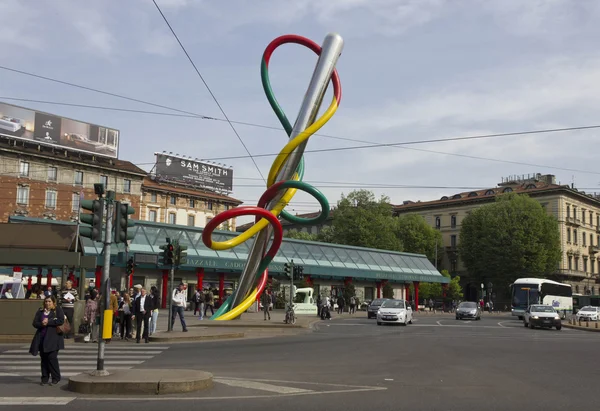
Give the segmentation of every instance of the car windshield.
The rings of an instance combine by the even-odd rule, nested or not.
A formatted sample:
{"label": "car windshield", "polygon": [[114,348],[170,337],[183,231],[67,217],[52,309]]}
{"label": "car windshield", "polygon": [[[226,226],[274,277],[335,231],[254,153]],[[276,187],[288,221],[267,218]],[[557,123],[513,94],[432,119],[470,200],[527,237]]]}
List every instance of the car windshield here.
{"label": "car windshield", "polygon": [[531,312],[546,312],[551,313],[556,311],[552,308],[553,307],[548,306],[532,306],[531,308]]}
{"label": "car windshield", "polygon": [[477,308],[477,304],[473,302],[464,302],[459,305],[459,308],[471,309],[475,309]]}
{"label": "car windshield", "polygon": [[378,306],[382,305],[382,303],[386,300],[380,299],[376,299],[371,302],[371,306]]}
{"label": "car windshield", "polygon": [[396,300],[387,300],[380,306],[383,308],[405,308],[405,304],[404,301]]}
{"label": "car windshield", "polygon": [[596,307],[584,307],[579,311],[587,311],[594,312],[596,311]]}

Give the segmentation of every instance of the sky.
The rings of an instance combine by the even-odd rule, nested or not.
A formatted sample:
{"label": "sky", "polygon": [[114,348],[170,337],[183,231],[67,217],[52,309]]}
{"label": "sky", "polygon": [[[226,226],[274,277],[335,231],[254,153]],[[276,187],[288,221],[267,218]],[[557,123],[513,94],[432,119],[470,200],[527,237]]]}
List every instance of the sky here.
{"label": "sky", "polygon": [[[156,0],[229,119],[276,129],[233,124],[251,155],[278,153],[287,140],[261,89],[260,64],[263,51],[272,40],[283,34],[299,34],[321,44],[327,33],[336,32],[344,38],[344,49],[337,65],[344,94],[338,112],[308,143],[307,150],[360,146],[370,143],[397,143],[488,134],[597,125],[600,100],[600,53],[596,44],[600,34],[600,2],[593,0],[394,0],[296,0],[292,1],[230,0]],[[76,0],[1,0],[0,5],[0,65],[223,120],[224,116],[150,0],[84,2]],[[366,188],[398,205],[407,200],[427,201],[475,188],[494,187],[505,176],[535,173],[555,174],[558,182],[575,186],[587,192],[600,191],[600,170],[595,167],[598,129],[348,150],[306,153],[306,180],[322,191],[333,205],[352,190]],[[121,134],[119,157],[151,171],[155,152],[166,151],[219,162],[234,168],[233,197],[254,206],[266,186],[260,175],[267,175],[274,156],[255,157],[260,173],[227,121],[102,110],[10,100],[14,98],[171,113],[177,113],[0,69],[0,100],[118,129]],[[317,59],[313,53],[295,44],[277,48],[269,66],[274,93],[293,123],[297,114]],[[293,214],[319,210],[317,201],[301,192],[287,208]],[[330,89],[324,101],[332,99]]]}

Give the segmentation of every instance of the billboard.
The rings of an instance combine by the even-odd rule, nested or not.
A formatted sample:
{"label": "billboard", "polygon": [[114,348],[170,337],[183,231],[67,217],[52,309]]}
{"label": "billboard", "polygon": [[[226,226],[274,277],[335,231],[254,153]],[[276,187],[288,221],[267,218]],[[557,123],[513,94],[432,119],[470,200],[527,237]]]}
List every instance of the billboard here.
{"label": "billboard", "polygon": [[118,155],[119,131],[113,129],[69,119],[54,115],[0,102],[0,135],[34,142],[46,145],[56,146],[67,149],[116,158]]}
{"label": "billboard", "polygon": [[232,169],[189,159],[181,158],[171,155],[155,153],[156,157],[156,167],[155,172],[157,176],[163,179],[194,185],[214,190],[232,191],[233,181],[233,171]]}

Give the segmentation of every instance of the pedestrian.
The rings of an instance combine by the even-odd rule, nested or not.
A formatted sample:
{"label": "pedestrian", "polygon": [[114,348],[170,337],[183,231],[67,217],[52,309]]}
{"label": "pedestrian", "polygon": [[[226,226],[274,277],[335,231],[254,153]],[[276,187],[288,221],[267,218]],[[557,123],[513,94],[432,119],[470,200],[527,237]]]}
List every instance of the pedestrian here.
{"label": "pedestrian", "polygon": [[[64,288],[61,293],[61,307],[68,320],[69,324],[73,325],[74,308],[74,304],[78,299],[78,293],[76,289],[72,285],[72,281],[68,280],[66,283]],[[72,330],[63,338],[71,338],[73,332]]]}
{"label": "pedestrian", "polygon": [[[60,368],[58,358],[58,354],[59,350],[64,349],[64,337],[58,332],[57,327],[63,325],[66,317],[62,308],[57,306],[55,297],[51,296],[44,299],[44,307],[36,312],[33,322],[33,327],[37,329],[32,341],[29,352],[34,356],[40,355],[41,361],[41,381],[40,385],[54,385],[59,383],[61,379]],[[50,377],[52,378],[50,383]]]}
{"label": "pedestrian", "polygon": [[116,290],[112,288],[110,296],[110,310],[113,311],[113,318],[112,323],[113,333],[113,337],[117,337],[118,335],[118,331],[119,327],[118,323],[119,319],[118,311],[119,305],[118,298],[116,294]]}
{"label": "pedestrian", "polygon": [[[149,327],[149,319],[153,306],[152,300],[147,294],[145,288],[142,288],[139,298],[135,300],[134,305],[134,315],[136,319],[137,327],[136,341],[139,345],[140,341],[140,337],[144,337],[145,343],[149,343],[148,333]],[[141,329],[143,323],[143,335],[141,335]]]}
{"label": "pedestrian", "polygon": [[202,318],[202,309],[201,302],[203,299],[203,295],[202,291],[200,287],[197,287],[193,297],[194,310],[194,314],[192,315],[196,316],[199,311],[200,313],[200,318]]}
{"label": "pedestrian", "polygon": [[264,312],[264,320],[266,321],[268,316],[268,318],[269,322],[271,319],[269,309],[272,299],[271,300],[271,295],[265,290],[261,296],[261,300],[262,308]]}
{"label": "pedestrian", "polygon": [[150,318],[150,330],[149,334],[151,335],[156,332],[159,310],[161,303],[160,296],[158,290],[156,286],[152,286],[150,296],[153,303],[153,307]]}
{"label": "pedestrian", "polygon": [[205,296],[205,300],[204,315],[205,317],[209,308],[210,308],[211,312],[211,316],[214,315],[214,295],[210,289],[209,287],[206,291]]}
{"label": "pedestrian", "polygon": [[344,296],[340,295],[337,300],[338,308],[338,314],[342,314],[344,310],[344,306],[345,302],[343,297]]}
{"label": "pedestrian", "polygon": [[96,343],[98,339],[99,330],[97,293],[94,289],[90,291],[90,296],[86,302],[84,313],[84,323],[88,325],[89,334],[84,338],[84,342],[89,342],[91,338],[93,343]]}
{"label": "pedestrian", "polygon": [[182,283],[180,283],[177,289],[173,290],[172,301],[171,329],[173,329],[174,324],[176,315],[180,315],[179,316],[184,333],[188,331],[184,317],[184,312],[187,303],[184,289],[185,285]]}
{"label": "pedestrian", "polygon": [[354,314],[355,310],[356,302],[356,300],[354,296],[350,297],[350,314]]}
{"label": "pedestrian", "polygon": [[131,304],[131,298],[128,293],[124,293],[122,300],[119,305],[120,327],[120,334],[121,340],[125,339],[127,342],[132,336],[132,312],[133,308]]}

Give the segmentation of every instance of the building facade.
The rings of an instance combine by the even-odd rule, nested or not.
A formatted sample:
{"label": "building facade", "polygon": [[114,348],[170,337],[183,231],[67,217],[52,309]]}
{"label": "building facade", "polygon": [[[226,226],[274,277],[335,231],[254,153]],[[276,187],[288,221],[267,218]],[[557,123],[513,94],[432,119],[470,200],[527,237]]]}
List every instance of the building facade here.
{"label": "building facade", "polygon": [[23,216],[56,220],[67,220],[74,221],[78,219],[80,198],[91,199],[96,197],[94,193],[94,183],[103,183],[106,190],[115,190],[117,199],[128,203],[139,211],[142,182],[147,173],[130,162],[94,155],[6,139],[1,139],[0,144],[0,184],[3,199],[0,203],[0,222],[6,222],[10,216]]}
{"label": "building facade", "polygon": [[504,179],[497,187],[445,196],[438,200],[413,202],[409,201],[394,207],[395,215],[415,213],[423,216],[428,223],[442,233],[446,253],[439,257],[438,266],[442,269],[446,269],[454,275],[465,276],[466,270],[461,261],[458,249],[462,221],[473,210],[483,205],[494,202],[498,195],[513,192],[525,194],[538,201],[549,214],[557,218],[560,233],[562,256],[560,264],[552,275],[556,280],[571,284],[574,293],[595,294],[599,292],[600,252],[600,199],[595,195],[587,194],[569,186],[556,184],[555,176],[537,174],[532,176]]}
{"label": "building facade", "polygon": [[[331,226],[333,219],[333,215],[335,211],[335,208],[331,208],[328,216],[326,220],[317,224],[307,224],[309,225],[299,224],[282,219],[280,219],[284,236],[291,231],[297,231],[316,235],[320,233],[323,228]],[[311,219],[319,216],[321,212],[317,212],[300,214],[294,214],[298,217],[306,219]],[[239,232],[245,231],[255,223],[251,222],[239,226],[235,229]]]}
{"label": "building facade", "polygon": [[[194,227],[204,227],[217,213],[239,206],[242,202],[231,197],[170,182],[160,181],[147,176],[143,181],[141,191],[142,193],[139,220]],[[235,231],[235,218],[220,225],[221,230]]]}

